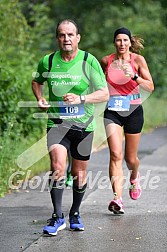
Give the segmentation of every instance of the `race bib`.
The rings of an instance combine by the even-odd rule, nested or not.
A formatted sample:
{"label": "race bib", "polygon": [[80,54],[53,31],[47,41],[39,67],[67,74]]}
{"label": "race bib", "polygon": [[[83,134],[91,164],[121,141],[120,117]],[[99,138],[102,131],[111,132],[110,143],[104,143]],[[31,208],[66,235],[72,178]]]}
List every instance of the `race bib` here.
{"label": "race bib", "polygon": [[73,118],[77,118],[81,117],[85,115],[84,106],[84,104],[69,105],[65,104],[63,103],[65,102],[59,102],[59,112],[60,116],[59,117],[60,119]]}
{"label": "race bib", "polygon": [[128,96],[110,96],[110,98],[108,104],[108,110],[117,111],[129,111],[130,107],[130,100]]}

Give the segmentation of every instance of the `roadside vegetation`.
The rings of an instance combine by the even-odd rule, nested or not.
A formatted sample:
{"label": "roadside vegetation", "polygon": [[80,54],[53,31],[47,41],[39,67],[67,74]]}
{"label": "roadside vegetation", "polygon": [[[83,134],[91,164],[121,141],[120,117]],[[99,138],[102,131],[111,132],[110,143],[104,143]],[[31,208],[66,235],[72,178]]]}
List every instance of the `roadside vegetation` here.
{"label": "roadside vegetation", "polygon": [[[166,1],[136,0],[120,1],[98,0],[86,1],[63,0],[59,1],[55,0],[42,1],[26,0],[21,1],[15,0],[10,1],[0,0],[0,49],[1,53],[0,66],[0,177],[0,197],[2,197],[8,192],[10,192],[9,181],[10,176],[17,171],[18,175],[13,177],[13,184],[17,185],[19,180],[26,179],[27,170],[31,170],[30,177],[49,170],[49,161],[48,154],[45,155],[45,131],[46,119],[34,119],[33,113],[40,112],[38,108],[22,107],[18,103],[22,101],[35,101],[31,88],[32,73],[36,71],[37,63],[42,56],[57,49],[55,43],[55,24],[60,20],[66,18],[75,19],[81,28],[82,39],[80,44],[80,48],[92,53],[99,59],[104,55],[109,54],[113,51],[112,36],[115,29],[121,26],[127,27],[135,34],[142,36],[145,41],[145,48],[142,52],[147,61],[155,83],[155,92],[146,99],[143,104],[145,113],[145,122],[143,132],[146,132],[154,128],[167,125],[167,90],[166,86],[167,78],[167,71],[166,73],[167,62],[166,58],[167,52],[166,44],[167,38],[167,22],[166,18],[167,10],[167,5]],[[97,121],[97,127],[94,140],[93,149],[96,150],[104,146],[106,141],[102,117],[102,108],[100,105],[96,107]],[[39,160],[34,160],[37,155]],[[30,167],[25,167],[28,162]]]}

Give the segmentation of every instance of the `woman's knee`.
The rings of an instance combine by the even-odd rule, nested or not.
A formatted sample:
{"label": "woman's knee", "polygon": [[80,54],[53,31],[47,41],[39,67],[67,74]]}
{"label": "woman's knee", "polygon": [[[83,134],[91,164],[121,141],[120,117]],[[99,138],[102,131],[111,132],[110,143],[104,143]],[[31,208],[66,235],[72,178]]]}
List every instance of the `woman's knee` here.
{"label": "woman's knee", "polygon": [[136,157],[131,157],[125,156],[125,160],[127,165],[129,166],[133,166],[131,167],[138,165],[139,164],[139,160],[138,157],[134,156]]}
{"label": "woman's knee", "polygon": [[110,151],[110,157],[111,161],[117,162],[115,161],[121,161],[122,159],[122,152],[112,151]]}

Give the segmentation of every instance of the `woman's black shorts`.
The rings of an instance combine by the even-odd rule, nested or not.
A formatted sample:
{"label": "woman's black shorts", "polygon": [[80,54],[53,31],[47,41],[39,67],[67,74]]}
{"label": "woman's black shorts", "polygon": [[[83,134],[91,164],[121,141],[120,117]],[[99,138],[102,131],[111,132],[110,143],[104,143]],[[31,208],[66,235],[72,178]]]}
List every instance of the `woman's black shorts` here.
{"label": "woman's black shorts", "polygon": [[144,121],[143,110],[143,109],[142,105],[131,105],[129,111],[113,111],[106,109],[104,113],[104,125],[106,126],[111,123],[114,123],[119,125],[122,127],[123,127],[125,133],[133,134],[140,133],[142,129]]}

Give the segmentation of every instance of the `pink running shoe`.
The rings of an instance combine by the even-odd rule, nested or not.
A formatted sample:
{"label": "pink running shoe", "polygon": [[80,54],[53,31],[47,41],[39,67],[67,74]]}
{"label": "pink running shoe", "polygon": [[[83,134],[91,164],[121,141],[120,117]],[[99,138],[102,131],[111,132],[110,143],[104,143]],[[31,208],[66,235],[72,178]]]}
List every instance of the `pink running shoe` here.
{"label": "pink running shoe", "polygon": [[130,180],[131,185],[129,189],[129,194],[131,198],[131,199],[136,200],[141,196],[141,187],[139,183],[140,181],[140,175],[138,172],[138,175],[136,179],[132,180]]}
{"label": "pink running shoe", "polygon": [[114,213],[115,214],[124,214],[124,208],[123,204],[122,199],[115,199],[117,200],[112,200],[109,205],[108,208],[108,210]]}

